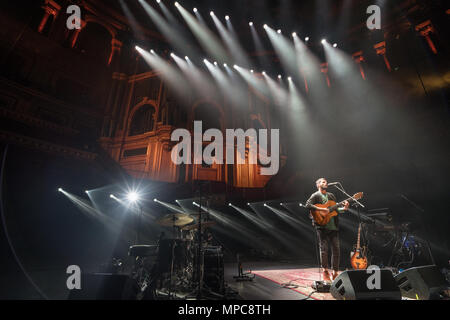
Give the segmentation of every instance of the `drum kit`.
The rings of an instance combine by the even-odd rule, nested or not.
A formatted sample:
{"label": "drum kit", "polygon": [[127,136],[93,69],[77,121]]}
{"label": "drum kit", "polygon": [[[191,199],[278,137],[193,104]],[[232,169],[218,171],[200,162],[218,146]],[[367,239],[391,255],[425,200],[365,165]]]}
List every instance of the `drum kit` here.
{"label": "drum kit", "polygon": [[[141,299],[156,299],[162,295],[169,299],[176,299],[181,293],[188,297],[195,291],[195,296],[199,298],[204,290],[215,295],[223,295],[225,290],[224,283],[224,271],[222,246],[212,246],[212,237],[206,229],[215,225],[214,221],[199,219],[194,223],[194,218],[190,215],[182,213],[170,213],[156,221],[160,226],[173,228],[173,238],[166,238],[164,231],[161,235],[157,244],[152,246],[144,245],[130,246],[129,255],[135,257],[135,264],[133,273],[137,281],[141,294]],[[153,263],[146,262],[153,257]]]}

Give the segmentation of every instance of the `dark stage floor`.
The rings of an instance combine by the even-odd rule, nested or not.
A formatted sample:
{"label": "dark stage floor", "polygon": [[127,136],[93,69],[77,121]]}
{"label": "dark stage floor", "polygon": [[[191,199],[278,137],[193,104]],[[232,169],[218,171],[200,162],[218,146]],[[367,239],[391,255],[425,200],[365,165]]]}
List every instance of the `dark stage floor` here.
{"label": "dark stage floor", "polygon": [[[278,283],[261,276],[256,275],[252,281],[241,281],[237,282],[233,277],[238,275],[237,263],[227,263],[225,266],[225,280],[229,287],[237,291],[240,297],[245,300],[302,300],[306,298],[309,300],[315,300],[312,298],[307,298],[307,296],[299,292],[284,287]],[[255,270],[273,270],[306,268],[311,267],[292,263],[270,262],[248,262],[243,264],[244,272]]]}

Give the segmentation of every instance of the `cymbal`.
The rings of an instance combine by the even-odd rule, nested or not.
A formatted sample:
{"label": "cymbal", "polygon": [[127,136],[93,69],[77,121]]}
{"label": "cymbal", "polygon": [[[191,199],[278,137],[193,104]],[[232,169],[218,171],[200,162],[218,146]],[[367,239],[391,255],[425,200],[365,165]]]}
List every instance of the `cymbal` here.
{"label": "cymbal", "polygon": [[174,214],[168,214],[164,216],[158,220],[157,221],[158,224],[164,226],[183,226],[193,222],[193,218],[186,214],[178,213]]}
{"label": "cymbal", "polygon": [[[195,224],[187,225],[181,228],[181,229],[185,231],[194,230],[198,228],[198,224],[196,222]],[[202,223],[202,228],[206,228],[212,226],[216,224],[215,221],[207,221]]]}

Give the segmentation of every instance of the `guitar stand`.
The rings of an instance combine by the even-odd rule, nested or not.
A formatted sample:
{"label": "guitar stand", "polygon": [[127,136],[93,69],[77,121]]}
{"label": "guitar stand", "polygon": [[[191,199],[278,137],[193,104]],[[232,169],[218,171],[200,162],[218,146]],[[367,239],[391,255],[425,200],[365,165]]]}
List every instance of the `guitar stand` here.
{"label": "guitar stand", "polygon": [[255,275],[251,276],[251,271],[245,273],[243,272],[242,263],[240,260],[240,258],[239,254],[237,254],[238,266],[238,274],[237,276],[233,276],[234,279],[239,282],[242,281],[253,281],[253,280],[255,277]]}

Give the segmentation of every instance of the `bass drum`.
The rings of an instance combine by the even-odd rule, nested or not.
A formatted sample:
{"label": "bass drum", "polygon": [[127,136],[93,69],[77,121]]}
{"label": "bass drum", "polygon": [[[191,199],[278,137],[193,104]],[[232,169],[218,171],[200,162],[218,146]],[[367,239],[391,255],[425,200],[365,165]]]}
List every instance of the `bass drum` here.
{"label": "bass drum", "polygon": [[215,293],[224,294],[225,287],[224,280],[224,263],[222,249],[220,246],[210,246],[204,248],[204,266],[203,281],[205,285]]}

